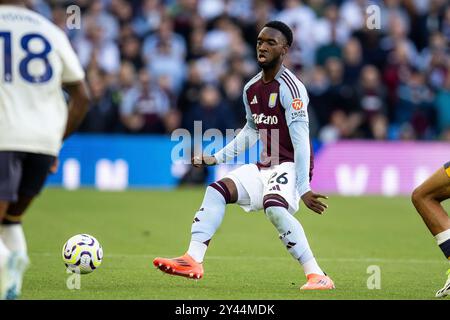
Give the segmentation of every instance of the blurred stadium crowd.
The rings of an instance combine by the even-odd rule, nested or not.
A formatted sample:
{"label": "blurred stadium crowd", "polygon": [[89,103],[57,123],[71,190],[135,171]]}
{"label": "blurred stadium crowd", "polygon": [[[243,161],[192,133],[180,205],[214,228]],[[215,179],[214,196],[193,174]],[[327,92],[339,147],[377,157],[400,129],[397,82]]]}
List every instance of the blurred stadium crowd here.
{"label": "blurred stadium crowd", "polygon": [[[203,120],[203,128],[240,128],[245,122],[245,113],[242,101],[242,90],[246,81],[259,71],[255,57],[255,43],[258,32],[267,21],[275,19],[285,22],[294,29],[294,43],[285,64],[294,71],[307,87],[310,97],[309,109],[312,135],[324,142],[353,138],[388,140],[450,139],[450,5],[447,0],[390,0],[380,1],[358,0],[272,0],[99,0],[53,1],[28,0],[30,7],[46,16],[66,31],[87,73],[87,78],[93,97],[92,108],[79,131],[89,133],[171,133],[175,128],[182,127],[192,130],[194,120]],[[81,29],[68,29],[66,23],[66,7],[74,3],[82,9]],[[366,24],[366,7],[372,4],[380,6],[380,29],[370,30]]]}

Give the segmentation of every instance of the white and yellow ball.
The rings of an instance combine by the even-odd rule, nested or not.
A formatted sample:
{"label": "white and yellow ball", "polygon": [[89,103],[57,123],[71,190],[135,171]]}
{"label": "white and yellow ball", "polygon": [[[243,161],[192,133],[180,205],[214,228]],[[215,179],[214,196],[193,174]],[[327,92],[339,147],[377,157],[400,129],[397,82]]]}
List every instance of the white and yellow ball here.
{"label": "white and yellow ball", "polygon": [[92,272],[100,266],[103,258],[103,251],[102,247],[96,238],[87,234],[79,234],[72,237],[64,244],[62,252],[63,261],[67,268],[69,270],[75,273],[86,274]]}

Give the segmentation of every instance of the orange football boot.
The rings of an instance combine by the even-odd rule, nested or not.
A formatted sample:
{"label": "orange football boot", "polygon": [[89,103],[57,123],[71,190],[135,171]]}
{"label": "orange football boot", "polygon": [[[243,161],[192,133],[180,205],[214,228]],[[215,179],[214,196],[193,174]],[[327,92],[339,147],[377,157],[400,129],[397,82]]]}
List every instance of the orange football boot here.
{"label": "orange football boot", "polygon": [[204,272],[202,264],[195,261],[191,256],[186,253],[183,256],[175,258],[162,258],[158,257],[153,260],[153,265],[162,271],[169,274],[181,276],[193,279],[202,279]]}
{"label": "orange football boot", "polygon": [[334,283],[333,282],[330,277],[329,277],[325,275],[314,274],[310,274],[308,275],[307,276],[307,283],[300,288],[300,290],[328,290],[335,289]]}

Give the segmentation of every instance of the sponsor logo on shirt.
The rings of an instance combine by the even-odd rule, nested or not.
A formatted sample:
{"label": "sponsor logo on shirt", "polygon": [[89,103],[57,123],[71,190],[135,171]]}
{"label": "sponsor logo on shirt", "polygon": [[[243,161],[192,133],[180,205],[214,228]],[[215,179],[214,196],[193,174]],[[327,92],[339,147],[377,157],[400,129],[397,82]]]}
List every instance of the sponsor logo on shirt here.
{"label": "sponsor logo on shirt", "polygon": [[291,115],[291,120],[294,120],[298,118],[307,118],[307,116],[305,110],[299,110],[301,111],[292,112]]}
{"label": "sponsor logo on shirt", "polygon": [[278,120],[277,116],[273,115],[274,116],[266,116],[265,114],[261,113],[259,114],[252,114],[253,119],[256,125],[257,124],[264,124],[273,125],[278,124]]}
{"label": "sponsor logo on shirt", "polygon": [[298,111],[299,110],[303,107],[303,103],[300,98],[295,98],[292,102],[291,106],[292,106],[293,109]]}

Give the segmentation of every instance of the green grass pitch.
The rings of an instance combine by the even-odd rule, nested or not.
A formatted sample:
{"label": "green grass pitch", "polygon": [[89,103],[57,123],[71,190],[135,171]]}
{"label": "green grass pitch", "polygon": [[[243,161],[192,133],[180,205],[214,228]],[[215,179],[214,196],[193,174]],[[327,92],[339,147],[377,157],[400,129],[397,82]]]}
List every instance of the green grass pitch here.
{"label": "green grass pitch", "polygon": [[[66,191],[58,189],[47,189],[35,202],[25,216],[24,225],[28,243],[31,264],[24,280],[22,299],[258,299],[433,299],[436,291],[443,285],[448,264],[407,197],[350,197],[330,196],[327,214],[320,216],[302,207],[296,216],[302,223],[319,264],[335,281],[337,290],[324,292],[302,292],[298,289],[305,281],[301,266],[288,254],[278,237],[277,232],[262,212],[246,213],[236,205],[228,206],[224,222],[211,242],[204,265],[205,277],[199,281],[165,275],[153,267],[152,261],[155,256],[177,256],[184,253],[189,243],[192,219],[202,200],[204,188],[170,191],[152,191],[100,192],[92,190]],[[69,276],[62,262],[61,249],[67,238],[79,233],[89,233],[98,238],[104,248],[104,259],[101,267],[92,274],[81,276],[81,289],[69,290],[65,284]],[[381,271],[381,289],[367,289],[368,267],[373,265],[379,266]]]}

